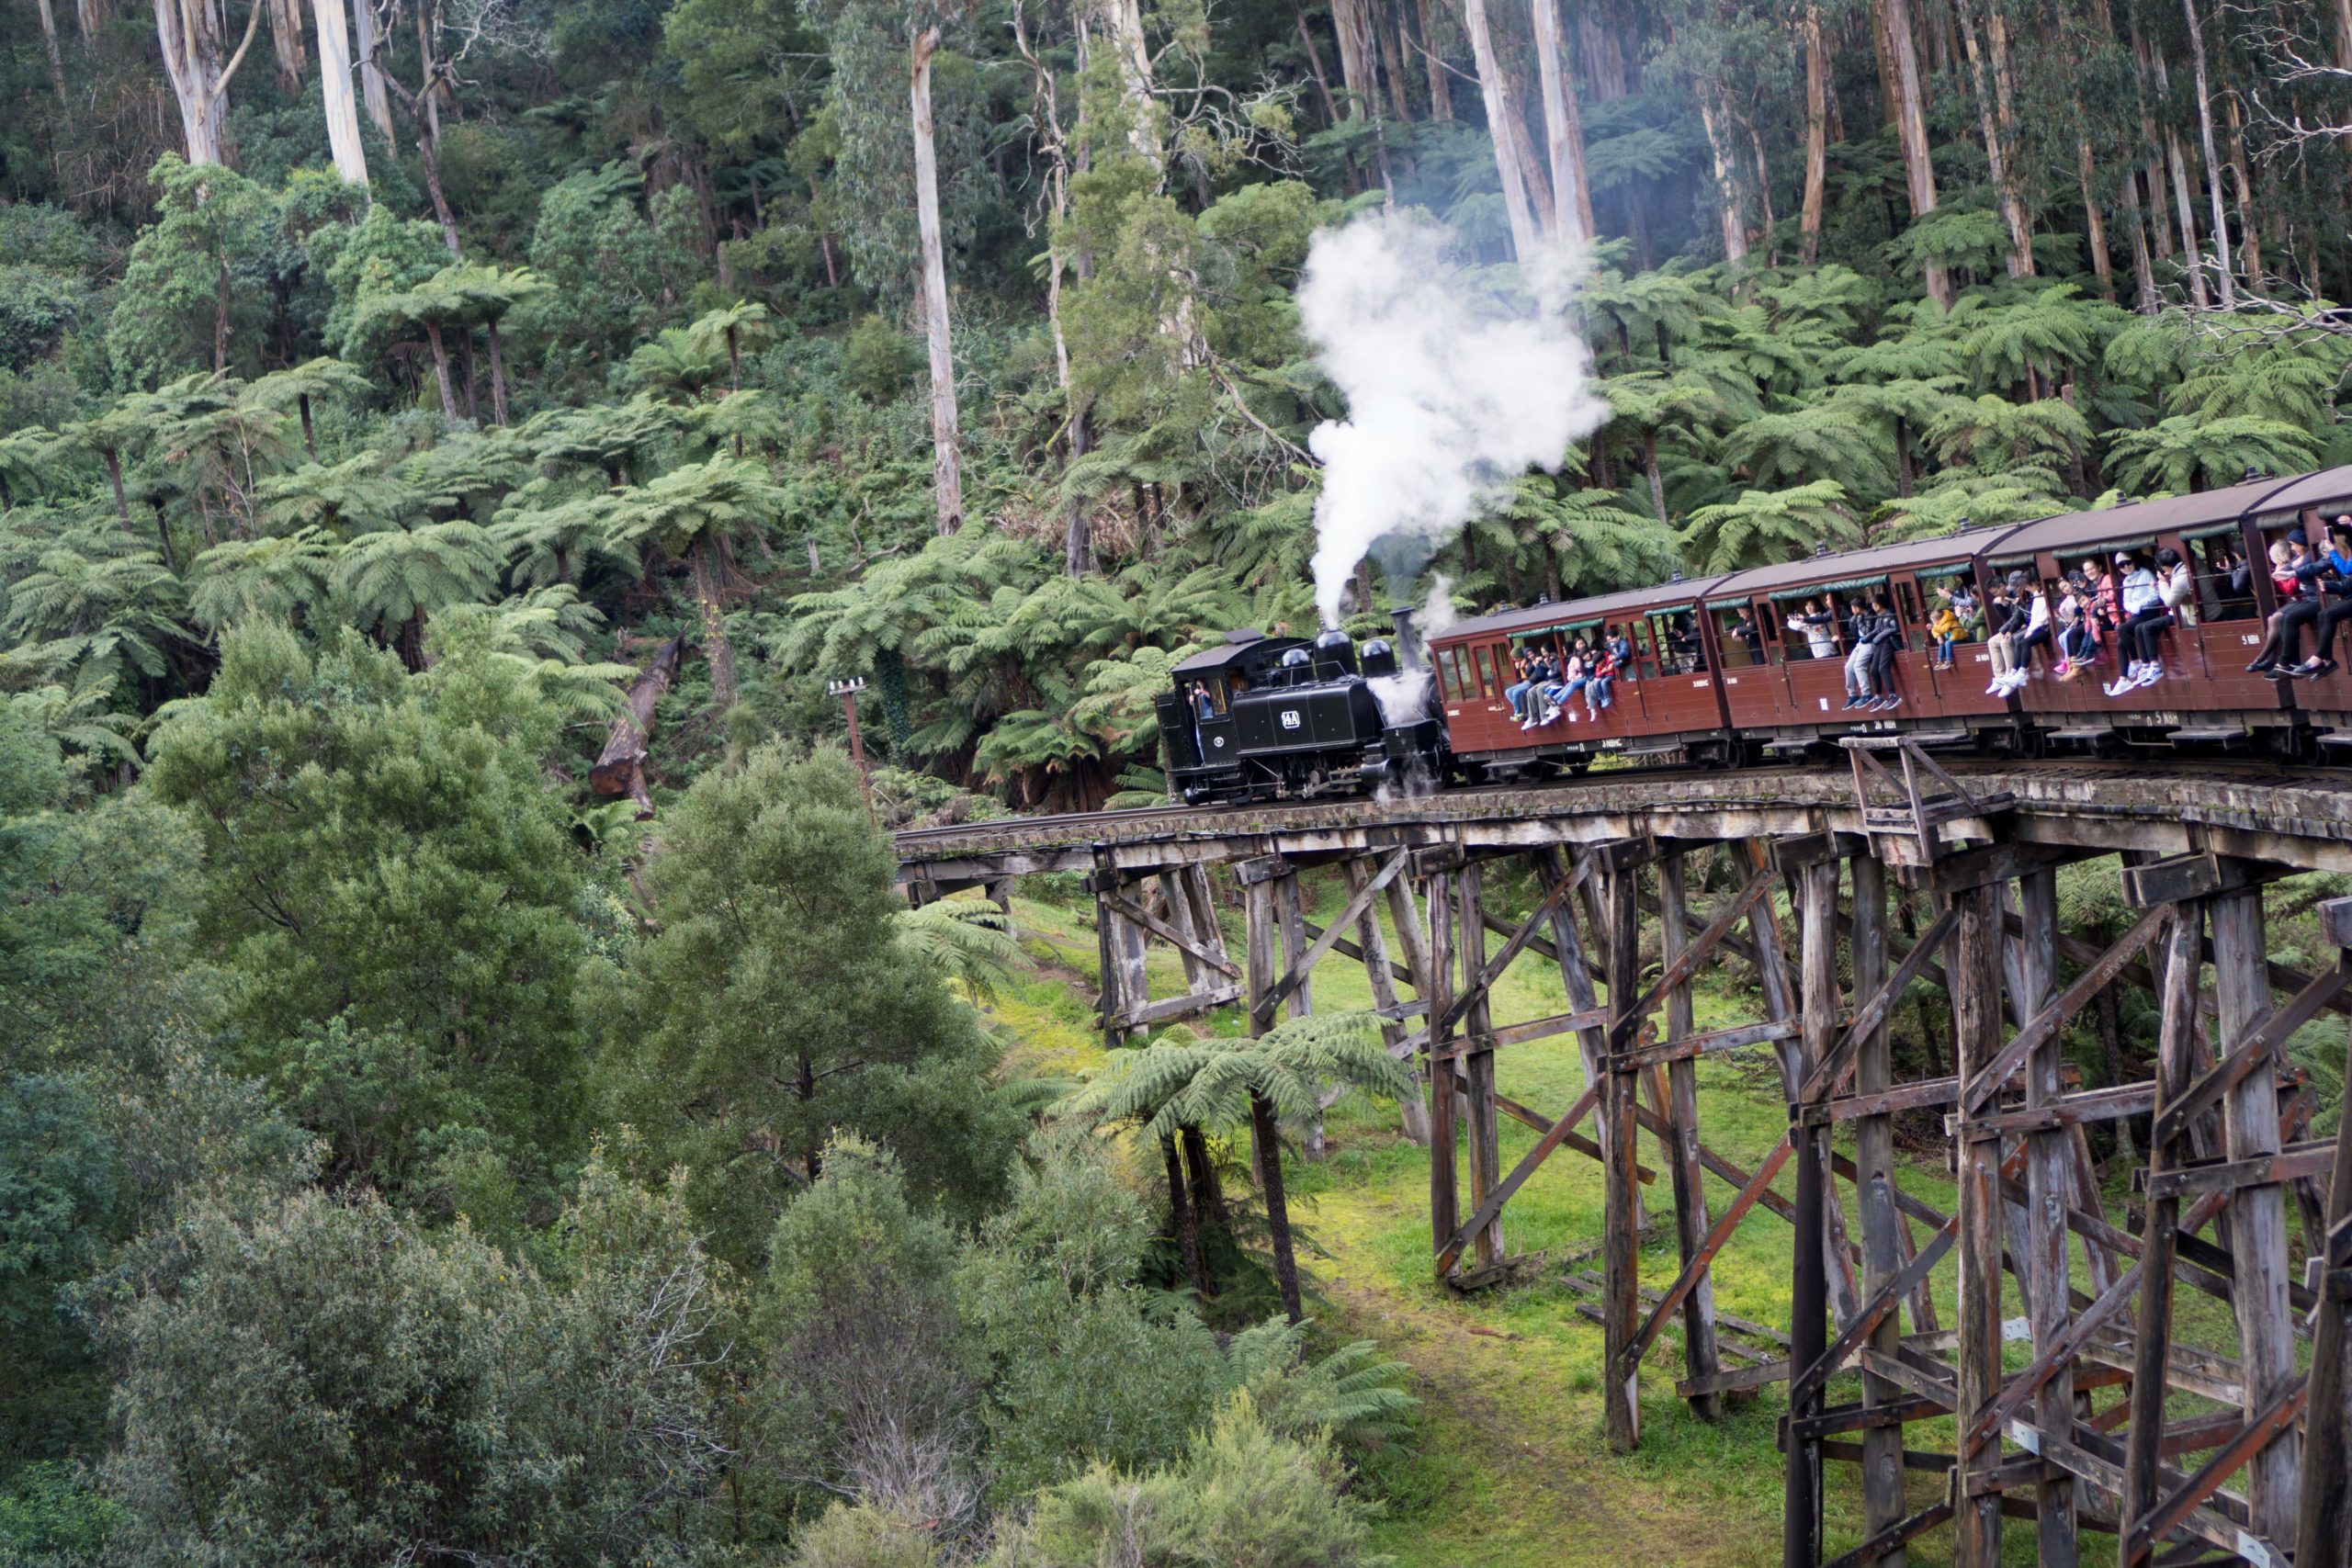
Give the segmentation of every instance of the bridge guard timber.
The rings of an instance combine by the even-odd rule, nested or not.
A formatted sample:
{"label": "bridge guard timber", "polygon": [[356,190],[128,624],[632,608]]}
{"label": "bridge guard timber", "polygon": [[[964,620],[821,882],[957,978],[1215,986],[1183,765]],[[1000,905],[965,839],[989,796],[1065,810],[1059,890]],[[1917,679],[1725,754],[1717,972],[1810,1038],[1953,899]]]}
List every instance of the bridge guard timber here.
{"label": "bridge guard timber", "polygon": [[[1429,1149],[1432,1274],[1456,1291],[1500,1286],[1544,1261],[1509,1249],[1508,1205],[1561,1149],[1599,1163],[1606,1188],[1598,1272],[1570,1272],[1605,1335],[1604,1435],[1620,1450],[1642,1441],[1645,1372],[1672,1371],[1674,1393],[1702,1420],[1775,1382],[1786,1385],[1784,1563],[1905,1563],[1911,1551],[1994,1568],[2008,1531],[2030,1529],[2040,1563],[2078,1563],[2085,1531],[2111,1536],[2119,1562],[2345,1563],[2352,1543],[2352,1129],[2313,1137],[2314,1089],[2286,1047],[2313,1020],[2352,1017],[2352,898],[2317,906],[2326,954],[2307,974],[2269,957],[2277,883],[2297,870],[2352,871],[2352,785],[2257,768],[1984,767],[1897,751],[1832,769],[1608,780],[1374,802],[1016,820],[901,835],[902,882],[918,900],[1040,871],[1084,870],[1096,905],[1106,1036],[1238,1005],[1254,1032],[1313,1009],[1316,967],[1332,957],[1363,964],[1388,1050],[1416,1066],[1422,1099],[1400,1108],[1408,1134]],[[1747,1168],[1706,1135],[1697,1089],[1704,1058],[1765,1054],[1788,1106],[1789,1134]],[[1790,1321],[1755,1324],[1721,1309],[1712,1266],[1741,1226],[1792,1226]],[[1583,1089],[1567,1106],[1522,1106],[1496,1087],[1502,1055],[1560,1035],[1576,1039]],[[2111,1032],[2093,1083],[2065,1059],[2069,1031],[2114,1015],[2125,991],[2143,993],[2157,1021],[2150,1059],[2136,1066]],[[1949,1213],[1899,1185],[1896,1121],[1948,1137],[1958,1197]],[[1915,1077],[1897,1074],[1889,1024],[1898,1006],[1940,992],[1949,1019]],[[1528,955],[1558,970],[1566,1003],[1546,1017],[1508,1018],[1495,983]],[[1693,982],[1729,964],[1758,999],[1754,1018],[1694,1023]],[[2107,883],[2126,916],[2099,932],[2064,930],[2059,877]],[[2111,1218],[2087,1130],[2112,1126],[2138,1209]],[[1825,1510],[1822,1474],[1830,1462],[1860,1465],[1859,1517]],[[1310,920],[1300,880],[1329,867],[1344,899],[1328,926]],[[1144,957],[1154,942],[1175,950],[1184,988],[1152,998]],[[2183,1287],[2223,1304],[2187,1319],[2214,1343],[2193,1343],[2173,1309]],[[1672,1224],[1675,1264],[1645,1279],[1643,1241]],[[1943,1323],[1929,1277],[1957,1272],[1957,1316]],[[1498,1128],[1508,1117],[1535,1136],[1507,1169]],[[1908,1477],[1940,1476],[1932,1500]]]}

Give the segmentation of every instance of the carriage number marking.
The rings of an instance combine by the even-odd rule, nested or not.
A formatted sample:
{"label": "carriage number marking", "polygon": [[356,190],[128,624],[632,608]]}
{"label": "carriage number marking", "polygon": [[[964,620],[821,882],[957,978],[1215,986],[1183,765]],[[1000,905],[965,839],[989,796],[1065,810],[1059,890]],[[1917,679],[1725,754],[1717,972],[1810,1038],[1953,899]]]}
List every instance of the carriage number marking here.
{"label": "carriage number marking", "polygon": [[1301,728],[1301,718],[1297,710],[1281,710],[1280,715],[1281,727],[1287,730],[1294,730]]}

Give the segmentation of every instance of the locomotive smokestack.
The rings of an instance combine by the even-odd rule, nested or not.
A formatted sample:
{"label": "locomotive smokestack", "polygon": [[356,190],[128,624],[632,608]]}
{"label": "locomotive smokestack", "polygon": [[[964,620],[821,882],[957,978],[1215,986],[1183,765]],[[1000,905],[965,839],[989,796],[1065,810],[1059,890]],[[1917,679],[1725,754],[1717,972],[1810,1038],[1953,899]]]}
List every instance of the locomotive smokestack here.
{"label": "locomotive smokestack", "polygon": [[1414,609],[1408,604],[1392,604],[1389,615],[1396,630],[1396,647],[1400,667],[1408,670],[1419,669],[1421,664],[1414,626]]}

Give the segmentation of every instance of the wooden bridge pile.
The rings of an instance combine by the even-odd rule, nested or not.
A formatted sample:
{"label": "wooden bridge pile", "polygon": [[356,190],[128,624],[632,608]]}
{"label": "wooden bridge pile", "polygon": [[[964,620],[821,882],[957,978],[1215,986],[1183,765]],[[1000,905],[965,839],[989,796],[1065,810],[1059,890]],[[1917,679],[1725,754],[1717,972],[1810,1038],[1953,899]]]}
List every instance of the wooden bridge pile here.
{"label": "wooden bridge pile", "polygon": [[[1852,776],[1766,787],[1542,791],[1546,803],[1310,810],[1102,829],[1008,833],[1008,846],[901,844],[915,897],[1036,869],[1087,868],[1102,940],[1103,1025],[1112,1037],[1237,1004],[1258,1032],[1313,1007],[1311,973],[1332,953],[1364,964],[1390,1051],[1415,1063],[1427,1091],[1406,1128],[1429,1146],[1433,1271],[1464,1290],[1510,1277],[1507,1207],[1532,1173],[1564,1146],[1601,1164],[1606,1190],[1597,1310],[1606,1334],[1605,1437],[1621,1450],[1641,1441],[1640,1378],[1680,1341],[1676,1392],[1701,1418],[1770,1383],[1787,1384],[1785,1563],[1823,1562],[1823,1466],[1860,1465],[1860,1541],[1835,1563],[1902,1562],[1917,1537],[1949,1523],[1958,1563],[1996,1564],[2007,1520],[2029,1521],[2043,1565],[2075,1564],[2086,1529],[2114,1535],[2121,1562],[2344,1564],[2351,1553],[2346,1326],[2352,1289],[2352,1142],[2312,1135],[2314,1089],[2284,1052],[2290,1036],[2324,1014],[2352,1015],[2352,898],[2318,908],[2334,961],[2306,976],[2269,959],[2264,889],[2295,870],[2352,867],[2352,792],[2266,807],[2244,778],[2053,791],[2045,781],[1950,773],[1893,739],[1852,746]],[[1793,1228],[1792,1321],[1729,1354],[1710,1270],[1730,1238],[1760,1213]],[[1791,1129],[1751,1169],[1724,1156],[1701,1122],[1697,1063],[1729,1054],[1770,1056]],[[2148,992],[2159,1015],[2150,1077],[2082,1089],[2062,1060],[2067,1027],[2112,983]],[[1567,1107],[1524,1107],[1496,1090],[1497,1054],[1563,1034],[1576,1038],[1586,1087]],[[1951,1072],[1900,1080],[1889,1042],[1892,1010],[1920,981],[1949,994]],[[2061,930],[2058,870],[2111,857],[2131,922],[2104,945]],[[1897,1185],[1896,1116],[1940,1114],[1959,1191],[1948,1213]],[[2109,1217],[2086,1130],[2095,1122],[2149,1118],[2133,1224]],[[1499,1019],[1495,983],[1524,953],[1557,968],[1567,1010],[1527,1021]],[[1706,966],[1729,962],[1753,978],[1758,1017],[1698,1030],[1691,987]],[[2182,1290],[2225,1303],[2235,1343],[2228,1354],[2187,1344],[2173,1317]],[[1643,1288],[1639,1253],[1646,1217],[1669,1213],[1679,1269],[1664,1290]],[[1307,919],[1299,874],[1336,864],[1349,898],[1328,928]],[[1220,937],[1209,868],[1239,885],[1247,950],[1238,964]],[[1152,940],[1180,954],[1186,993],[1155,1001],[1143,982]],[[1516,865],[1537,892],[1523,919],[1499,915],[1487,891]],[[1955,1320],[1942,1322],[1928,1278],[1949,1258],[1959,1277]],[[1509,1169],[1501,1162],[1502,1118],[1537,1134]],[[1730,873],[1712,903],[1693,894],[1700,863]],[[1644,983],[1643,922],[1660,930],[1658,972]],[[2005,1279],[2023,1317],[2004,1321]],[[1736,1194],[1712,1203],[1706,1174]]]}

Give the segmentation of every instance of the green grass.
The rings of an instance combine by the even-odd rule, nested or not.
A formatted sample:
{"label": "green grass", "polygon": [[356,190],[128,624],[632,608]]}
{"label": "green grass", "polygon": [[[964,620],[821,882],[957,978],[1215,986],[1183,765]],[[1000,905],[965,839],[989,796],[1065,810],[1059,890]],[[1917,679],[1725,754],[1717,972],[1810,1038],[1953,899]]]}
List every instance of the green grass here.
{"label": "green grass", "polygon": [[[1513,1287],[1461,1296],[1433,1281],[1428,1206],[1429,1155],[1399,1135],[1394,1107],[1351,1096],[1329,1112],[1325,1159],[1288,1168],[1313,1286],[1338,1335],[1373,1337],[1410,1367],[1422,1406],[1413,1442],[1371,1461],[1370,1479],[1389,1503],[1377,1544],[1402,1567],[1517,1563],[1618,1568],[1778,1562],[1782,1465],[1773,1434],[1786,1405],[1780,1386],[1730,1405],[1719,1423],[1700,1421],[1673,1392],[1682,1364],[1679,1318],[1646,1357],[1638,1386],[1643,1443],[1632,1455],[1610,1454],[1601,1438],[1602,1329],[1576,1310],[1593,1298],[1566,1283],[1569,1269],[1597,1270],[1603,1197],[1598,1165],[1563,1147],[1516,1194],[1503,1215],[1508,1251],[1548,1258]],[[1090,909],[1021,901],[1015,918],[1039,974],[999,998],[995,1015],[1035,1061],[1066,1074],[1090,1071],[1103,1058],[1091,1008],[1097,952]],[[1786,1114],[1769,1046],[1698,1065],[1701,1137],[1718,1155],[1749,1170],[1785,1134]],[[1781,1327],[1790,1318],[1791,1227],[1759,1205],[1735,1232],[1712,1269],[1715,1302],[1724,1313]],[[1585,1084],[1574,1038],[1555,1037],[1498,1053],[1499,1091],[1547,1114],[1566,1109]],[[1495,985],[1492,1015],[1498,1023],[1566,1011],[1565,987],[1548,961],[1522,955]],[[1640,1256],[1643,1283],[1663,1291],[1679,1274],[1669,1189],[1656,1143],[1645,1134],[1642,1157],[1661,1172],[1644,1190],[1650,1224]],[[1855,1466],[1827,1466],[1826,1519],[1832,1555],[1860,1540],[1861,1510]],[[2175,1293],[2178,1339],[2235,1352],[2227,1308],[2186,1288]],[[1317,1011],[1369,1008],[1370,989],[1361,965],[1335,955],[1316,969],[1311,988]],[[1760,1006],[1718,970],[1697,988],[1700,1030],[1756,1019]],[[1940,1151],[1897,1162],[1901,1188],[1945,1213],[1956,1201]],[[1148,965],[1155,998],[1183,990],[1176,955],[1155,942]],[[1956,1269],[1948,1256],[1929,1281],[1945,1328],[1956,1322]],[[1344,892],[1334,876],[1311,883],[1318,924],[1340,912]],[[1951,1421],[1906,1427],[1907,1447],[1951,1449]],[[1506,1170],[1532,1145],[1534,1134],[1507,1119],[1500,1134]],[[2005,1558],[2032,1562],[2032,1526],[2010,1522]],[[1913,1508],[1942,1495],[1941,1477],[1916,1472],[1908,1479]],[[1949,1529],[1919,1538],[1914,1562],[1948,1560]],[[1711,1213],[1719,1213],[1735,1190],[1710,1175],[1704,1181]],[[1832,1382],[1832,1403],[1860,1397],[1850,1373]],[[1228,917],[1227,945],[1240,952],[1238,916]],[[2010,1366],[2030,1360],[2029,1346],[2009,1345]],[[2004,1316],[2024,1312],[2011,1281]],[[1792,1194],[1793,1171],[1783,1169],[1774,1188]],[[2176,1416],[2208,1405],[2184,1396]],[[2078,1252],[2076,1286],[2092,1287]]]}

